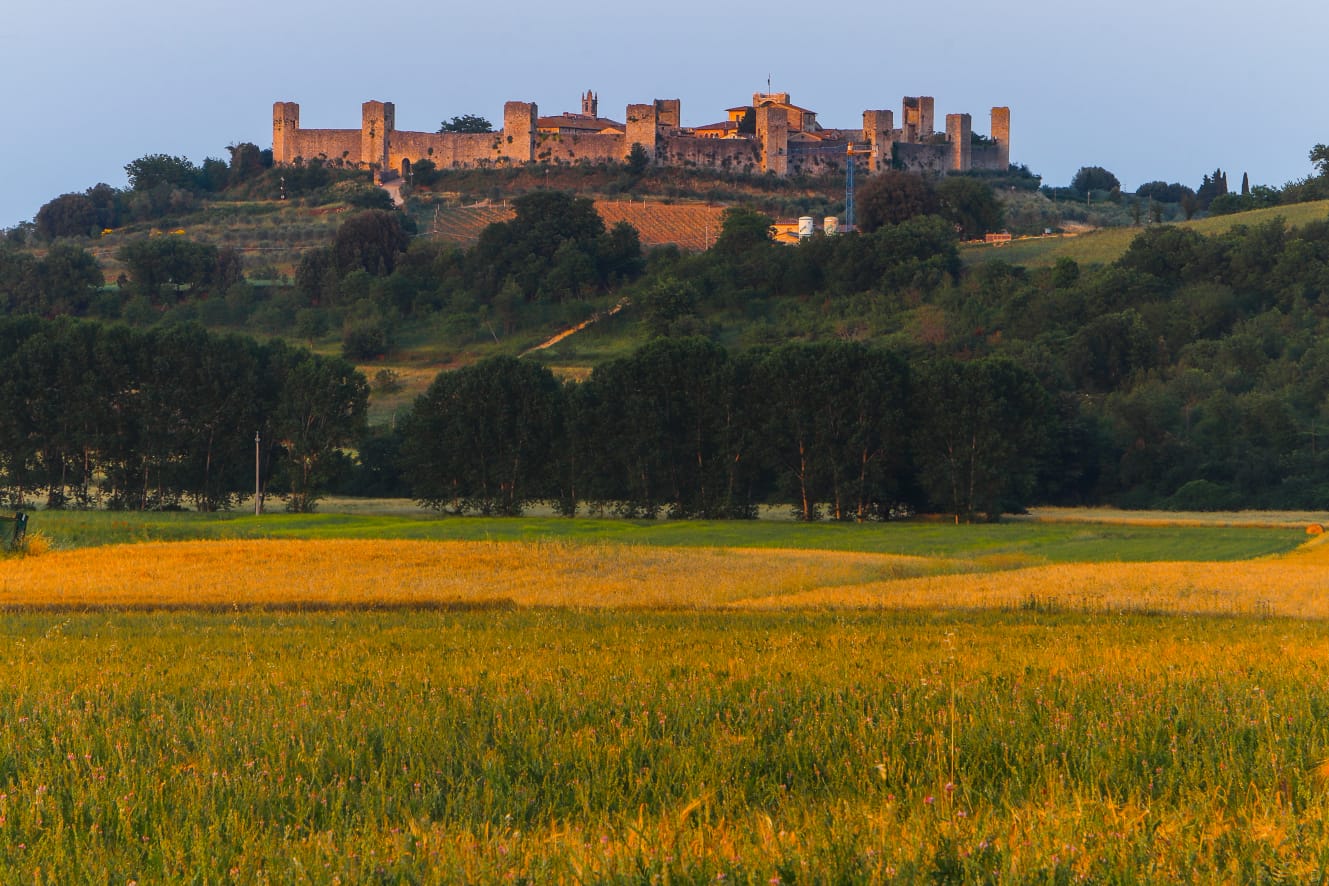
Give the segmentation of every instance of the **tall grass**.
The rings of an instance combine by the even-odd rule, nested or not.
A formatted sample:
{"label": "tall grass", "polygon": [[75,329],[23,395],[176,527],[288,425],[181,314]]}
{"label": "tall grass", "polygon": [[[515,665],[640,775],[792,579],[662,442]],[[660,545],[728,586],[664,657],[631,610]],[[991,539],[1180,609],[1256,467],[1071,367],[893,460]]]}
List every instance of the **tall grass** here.
{"label": "tall grass", "polygon": [[1329,625],[1276,620],[1048,615],[1034,611],[977,616],[856,614],[731,615],[545,612],[15,616],[0,627],[0,880],[7,882],[450,882],[565,881],[1198,882],[1313,881],[1329,870],[1326,789],[1313,771],[1329,750],[1329,710],[1320,690],[1329,666]]}

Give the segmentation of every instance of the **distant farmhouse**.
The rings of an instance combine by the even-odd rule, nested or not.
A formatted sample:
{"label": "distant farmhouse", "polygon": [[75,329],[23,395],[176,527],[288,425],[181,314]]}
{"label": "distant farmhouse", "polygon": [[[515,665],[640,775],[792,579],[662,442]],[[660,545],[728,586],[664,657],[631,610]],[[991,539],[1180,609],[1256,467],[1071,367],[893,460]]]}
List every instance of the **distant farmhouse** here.
{"label": "distant farmhouse", "polygon": [[974,134],[970,114],[947,114],[944,132],[934,132],[934,99],[929,97],[904,97],[899,128],[891,110],[864,110],[861,129],[824,129],[815,112],[792,104],[789,93],[755,93],[750,104],[727,109],[727,119],[704,126],[683,127],[679,99],[657,99],[653,103],[627,105],[624,123],[598,116],[598,97],[590,90],[582,96],[580,112],[541,117],[535,103],[506,102],[500,131],[487,133],[426,133],[395,130],[395,105],[375,100],[362,104],[362,124],[359,130],[301,129],[298,103],[276,102],[273,111],[273,156],[277,165],[295,165],[316,160],[333,165],[372,169],[381,175],[409,175],[412,164],[428,158],[437,168],[479,168],[541,163],[570,165],[624,162],[637,144],[642,146],[650,163],[662,166],[686,166],[777,175],[814,174],[843,169],[851,149],[859,166],[870,172],[888,168],[934,174],[982,169],[1006,170],[1010,162],[1010,108],[992,107],[990,137]]}

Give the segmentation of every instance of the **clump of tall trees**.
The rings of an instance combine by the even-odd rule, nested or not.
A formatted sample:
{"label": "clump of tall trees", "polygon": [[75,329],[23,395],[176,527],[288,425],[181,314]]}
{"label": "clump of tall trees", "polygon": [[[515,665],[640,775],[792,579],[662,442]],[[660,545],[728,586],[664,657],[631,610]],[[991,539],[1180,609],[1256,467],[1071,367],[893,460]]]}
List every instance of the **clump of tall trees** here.
{"label": "clump of tall trees", "polygon": [[402,470],[416,498],[427,505],[457,513],[517,514],[534,501],[549,501],[569,515],[583,509],[638,518],[740,518],[754,516],[761,505],[787,505],[799,519],[870,520],[926,508],[991,519],[1027,503],[1055,434],[1051,399],[1031,372],[1001,358],[960,363],[941,358],[912,369],[897,353],[852,343],[795,344],[734,354],[707,340],[663,338],[596,368],[587,381],[563,386],[544,366],[511,358],[496,358],[439,376],[400,425]]}
{"label": "clump of tall trees", "polygon": [[284,497],[290,510],[310,510],[344,461],[343,450],[358,441],[365,422],[367,383],[350,365],[274,341],[264,344],[246,337],[213,335],[194,325],[142,331],[118,325],[25,317],[0,321],[0,351],[6,354],[6,371],[0,379],[0,493],[13,505],[39,496],[47,507],[90,507],[170,509],[188,504],[202,510],[223,509],[254,490],[256,446],[263,489]]}

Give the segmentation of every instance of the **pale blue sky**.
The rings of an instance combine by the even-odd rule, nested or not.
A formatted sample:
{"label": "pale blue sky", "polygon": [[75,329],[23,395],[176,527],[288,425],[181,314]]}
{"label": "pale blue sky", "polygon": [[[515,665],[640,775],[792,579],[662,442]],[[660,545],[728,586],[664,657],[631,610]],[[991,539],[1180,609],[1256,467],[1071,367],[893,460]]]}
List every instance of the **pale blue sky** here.
{"label": "pale blue sky", "polygon": [[854,0],[841,3],[589,2],[350,3],[345,0],[240,0],[207,6],[158,0],[8,0],[0,25],[0,77],[6,101],[0,136],[0,228],[31,218],[47,199],[103,181],[124,187],[124,164],[148,153],[225,157],[230,142],[271,145],[271,103],[297,100],[305,127],[356,128],[362,100],[395,101],[398,129],[433,131],[444,118],[474,112],[499,122],[504,100],[536,101],[544,114],[577,109],[578,95],[589,87],[599,92],[601,114],[621,119],[626,103],[680,97],[685,125],[712,122],[771,82],[830,126],[859,126],[864,108],[899,108],[902,95],[934,95],[939,128],[946,113],[969,112],[984,133],[991,105],[1012,107],[1012,156],[1054,184],[1065,184],[1080,165],[1105,165],[1130,189],[1155,178],[1197,185],[1202,175],[1221,165],[1234,185],[1249,171],[1252,183],[1280,184],[1309,174],[1309,147],[1329,139],[1324,87],[1329,71],[1329,4],[1315,0],[1120,0],[1095,7],[1073,0],[911,2]]}

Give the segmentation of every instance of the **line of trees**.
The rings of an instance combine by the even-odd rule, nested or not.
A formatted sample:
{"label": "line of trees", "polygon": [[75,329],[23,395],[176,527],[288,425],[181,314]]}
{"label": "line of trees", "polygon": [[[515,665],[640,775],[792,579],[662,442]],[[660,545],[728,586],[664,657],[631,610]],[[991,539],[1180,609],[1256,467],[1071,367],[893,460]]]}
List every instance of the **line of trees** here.
{"label": "line of trees", "polygon": [[47,507],[176,508],[188,503],[204,511],[225,508],[254,489],[255,431],[259,434],[262,486],[286,498],[289,510],[310,510],[343,457],[340,451],[358,441],[365,423],[368,384],[344,361],[317,356],[276,341],[263,344],[246,337],[213,335],[194,325],[142,331],[118,325],[24,317],[0,320],[0,353],[7,354],[6,371],[0,378],[0,494],[17,506],[33,495],[43,496]]}
{"label": "line of trees", "polygon": [[565,386],[540,364],[500,357],[439,376],[400,425],[402,470],[418,501],[444,511],[516,515],[534,501],[550,501],[568,515],[582,507],[637,518],[741,518],[754,516],[761,504],[788,504],[800,519],[869,520],[922,508],[938,508],[966,518],[981,514],[990,519],[1028,503],[1044,453],[1055,435],[1052,402],[1031,372],[1000,358],[962,362],[939,359],[912,369],[898,354],[853,343],[792,344],[733,355],[705,338],[655,340],[629,356],[603,364],[585,382]]}

